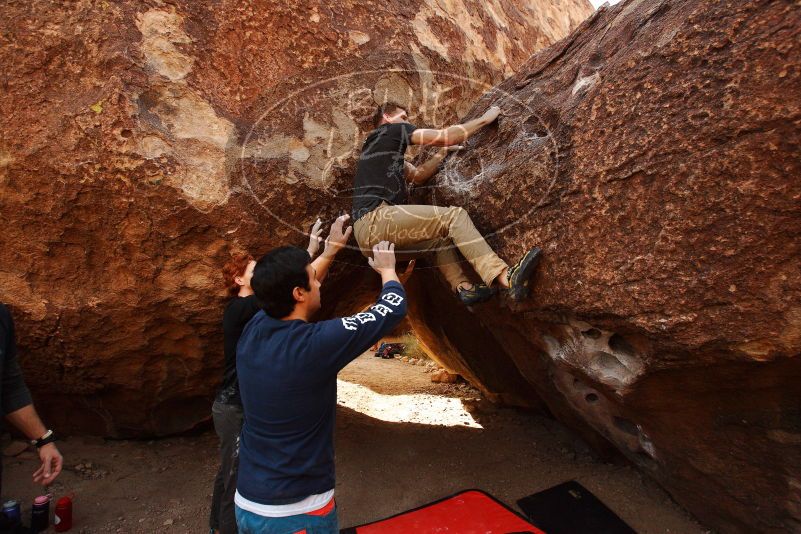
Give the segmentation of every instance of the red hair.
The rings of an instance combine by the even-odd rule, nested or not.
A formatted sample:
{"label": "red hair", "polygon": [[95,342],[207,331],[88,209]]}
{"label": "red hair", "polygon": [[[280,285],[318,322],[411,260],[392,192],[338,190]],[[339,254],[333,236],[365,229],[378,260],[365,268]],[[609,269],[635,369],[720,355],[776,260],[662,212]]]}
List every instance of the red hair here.
{"label": "red hair", "polygon": [[232,255],[231,259],[225,264],[222,270],[225,286],[230,296],[234,296],[238,293],[240,286],[234,278],[244,275],[248,265],[254,259],[250,254],[244,253],[237,253]]}

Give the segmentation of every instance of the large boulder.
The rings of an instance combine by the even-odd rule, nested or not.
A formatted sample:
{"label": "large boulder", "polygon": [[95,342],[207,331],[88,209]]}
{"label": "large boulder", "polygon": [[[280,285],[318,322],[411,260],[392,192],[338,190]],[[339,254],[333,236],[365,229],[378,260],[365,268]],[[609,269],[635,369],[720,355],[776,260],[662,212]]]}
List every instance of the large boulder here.
{"label": "large boulder", "polygon": [[501,302],[476,307],[471,314],[452,315],[456,302],[430,274],[420,295],[431,325],[444,325],[448,345],[439,351],[451,367],[492,392],[504,365],[519,371],[527,384],[502,393],[521,402],[546,403],[552,413],[596,442],[606,441],[655,478],[702,521],[725,532],[801,532],[801,118],[801,9],[798,2],[662,1],[632,0],[598,11],[566,39],[533,57],[518,73],[486,95],[469,114],[475,116],[494,103],[504,110],[497,126],[473,137],[464,152],[451,157],[429,193],[437,204],[465,206],[501,256],[513,262],[526,248],[539,244],[544,248],[544,261],[532,282],[534,297],[519,305]]}
{"label": "large boulder", "polygon": [[[483,92],[515,71],[532,53],[562,38],[593,11],[586,0],[531,0],[457,3],[428,0],[389,2],[366,0],[356,3],[180,0],[174,2],[9,0],[0,7],[0,61],[4,67],[0,133],[0,300],[11,305],[18,325],[20,352],[26,378],[48,423],[63,432],[78,431],[114,436],[162,435],[189,429],[209,416],[210,400],[221,376],[222,352],[220,320],[223,302],[219,269],[234,248],[258,253],[280,244],[305,242],[302,232],[318,215],[329,221],[351,204],[347,194],[358,149],[376,103],[390,98],[411,105],[415,121],[437,127],[465,112]],[[361,269],[364,260],[350,253]]]}

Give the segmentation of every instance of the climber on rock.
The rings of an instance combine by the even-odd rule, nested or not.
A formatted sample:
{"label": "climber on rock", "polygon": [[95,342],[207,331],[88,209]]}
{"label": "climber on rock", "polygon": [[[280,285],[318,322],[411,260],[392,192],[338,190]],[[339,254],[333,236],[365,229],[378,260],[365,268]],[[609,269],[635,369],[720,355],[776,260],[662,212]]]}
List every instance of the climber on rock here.
{"label": "climber on rock", "polygon": [[[462,303],[469,305],[488,300],[500,289],[508,292],[512,300],[521,300],[529,294],[528,281],[540,258],[540,247],[531,248],[512,268],[495,254],[475,227],[464,208],[407,204],[407,182],[418,185],[423,184],[434,175],[439,165],[449,152],[455,150],[472,134],[496,120],[501,110],[495,105],[477,119],[442,129],[418,129],[407,121],[407,111],[400,105],[389,103],[378,107],[374,117],[375,128],[367,137],[363,145],[354,182],[352,215],[355,238],[363,254],[367,257],[375,243],[386,240],[395,243],[398,253],[404,257],[414,257],[433,252],[436,264]],[[442,146],[432,158],[416,167],[403,159],[408,144]],[[482,279],[484,283],[472,283],[462,268],[455,248],[461,253]]]}

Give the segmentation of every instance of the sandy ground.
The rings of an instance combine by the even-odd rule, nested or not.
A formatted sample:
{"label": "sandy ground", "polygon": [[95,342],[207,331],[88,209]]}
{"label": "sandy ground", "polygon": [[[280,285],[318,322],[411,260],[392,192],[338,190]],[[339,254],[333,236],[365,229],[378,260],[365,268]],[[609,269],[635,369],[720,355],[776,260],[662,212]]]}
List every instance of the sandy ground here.
{"label": "sandy ground", "polygon": [[[495,409],[478,399],[477,392],[465,384],[432,384],[425,368],[393,360],[381,360],[368,354],[359,358],[341,373],[340,402],[370,414],[340,405],[336,430],[337,476],[336,493],[342,527],[379,519],[468,488],[482,488],[513,507],[516,499],[574,478],[587,487],[640,533],[700,534],[705,531],[654,483],[630,466],[601,463],[561,425],[549,419],[510,409]],[[217,440],[212,431],[198,435],[150,441],[110,441],[94,438],[70,438],[59,443],[67,468],[50,490],[56,496],[75,493],[75,533],[123,532],[128,533],[178,532],[206,533],[212,481],[217,467]],[[41,491],[30,481],[37,464],[31,452],[4,460],[3,497],[23,499],[26,519],[30,500]]]}

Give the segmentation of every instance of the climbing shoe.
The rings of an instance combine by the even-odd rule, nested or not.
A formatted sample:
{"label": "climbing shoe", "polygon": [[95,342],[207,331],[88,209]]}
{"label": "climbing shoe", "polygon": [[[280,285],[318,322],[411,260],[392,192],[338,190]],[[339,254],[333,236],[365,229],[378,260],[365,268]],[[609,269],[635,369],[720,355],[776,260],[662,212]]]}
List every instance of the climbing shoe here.
{"label": "climbing shoe", "polygon": [[522,259],[508,270],[507,276],[507,280],[509,284],[509,296],[516,301],[522,300],[530,295],[530,290],[527,285],[529,279],[533,273],[542,255],[542,250],[538,247],[534,247],[525,254]]}
{"label": "climbing shoe", "polygon": [[488,301],[491,298],[497,293],[496,289],[489,287],[483,283],[476,284],[473,284],[468,290],[460,287],[457,288],[457,294],[460,301],[467,306]]}

